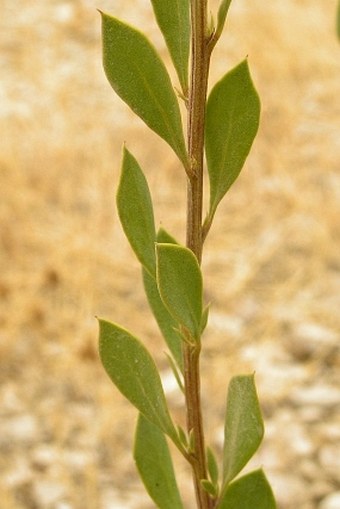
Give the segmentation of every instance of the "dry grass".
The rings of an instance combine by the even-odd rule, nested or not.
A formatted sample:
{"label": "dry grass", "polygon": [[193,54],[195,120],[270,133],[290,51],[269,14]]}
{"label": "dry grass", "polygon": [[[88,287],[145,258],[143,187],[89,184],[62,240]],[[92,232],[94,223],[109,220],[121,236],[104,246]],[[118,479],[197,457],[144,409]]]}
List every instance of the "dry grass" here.
{"label": "dry grass", "polygon": [[[96,509],[125,507],[124,502],[140,496],[141,489],[135,477],[130,452],[135,413],[109,383],[97,359],[95,314],[117,321],[143,336],[163,370],[167,369],[153,321],[149,319],[139,277],[139,269],[119,228],[114,203],[122,141],[126,141],[146,170],[157,208],[157,218],[180,239],[184,239],[184,179],[170,150],[151,133],[116,98],[105,81],[100,62],[99,20],[95,9],[97,5],[144,27],[154,41],[163,45],[151,18],[149,2],[127,0],[95,4],[90,0],[51,0],[42,4],[21,0],[17,4],[4,0],[1,25],[2,81],[0,91],[1,252],[0,295],[1,421],[2,429],[0,469],[5,472],[0,483],[0,498],[4,509],[64,507]],[[205,400],[211,429],[221,425],[226,379],[239,370],[256,368],[264,403],[276,406],[268,372],[261,373],[261,360],[238,355],[236,346],[247,349],[247,341],[264,346],[286,341],[297,324],[315,324],[339,333],[340,241],[339,46],[335,36],[335,0],[275,0],[271,2],[235,0],[230,13],[229,32],[216,51],[212,80],[248,55],[263,106],[261,130],[244,173],[217,214],[216,225],[208,239],[204,263],[209,298],[215,309],[206,341],[206,355],[203,366]],[[31,482],[38,479],[42,487],[61,479],[69,506],[45,505]],[[11,441],[8,426],[17,414],[25,425]],[[110,484],[118,502],[105,505],[103,490],[108,494]],[[44,465],[44,447],[54,456],[52,467]],[[308,363],[311,378],[317,372],[317,358]],[[278,399],[290,391],[290,384],[281,383]],[[175,396],[172,403],[176,415],[181,412]],[[133,507],[151,507],[140,499]]]}

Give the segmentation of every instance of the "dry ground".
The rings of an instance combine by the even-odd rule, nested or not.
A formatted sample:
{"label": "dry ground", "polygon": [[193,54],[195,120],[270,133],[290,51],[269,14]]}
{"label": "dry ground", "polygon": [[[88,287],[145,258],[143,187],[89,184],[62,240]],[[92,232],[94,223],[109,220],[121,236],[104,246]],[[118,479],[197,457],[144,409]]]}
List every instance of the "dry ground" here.
{"label": "dry ground", "polygon": [[[142,125],[115,96],[107,84],[101,68],[99,22],[95,7],[100,7],[143,27],[167,58],[147,0],[81,0],[1,1],[0,168],[1,181],[0,324],[0,504],[2,509],[143,509],[152,508],[136,476],[130,453],[135,413],[110,383],[98,362],[96,315],[120,322],[141,336],[159,363],[175,417],[181,420],[181,399],[172,386],[158,333],[143,296],[138,267],[119,227],[114,202],[122,143],[125,139],[145,170],[155,199],[157,220],[183,241],[185,181],[171,151]],[[261,129],[243,174],[220,209],[206,247],[204,262],[208,300],[212,301],[211,323],[205,336],[205,353],[202,366],[204,403],[209,440],[219,453],[227,381],[233,373],[255,370],[267,427],[267,436],[255,464],[263,464],[273,484],[281,509],[335,509],[340,507],[340,360],[339,347],[340,315],[340,173],[340,47],[335,35],[336,0],[233,1],[227,33],[217,48],[213,61],[212,82],[247,55],[262,102]],[[193,507],[189,475],[179,461],[181,484],[187,507]]]}

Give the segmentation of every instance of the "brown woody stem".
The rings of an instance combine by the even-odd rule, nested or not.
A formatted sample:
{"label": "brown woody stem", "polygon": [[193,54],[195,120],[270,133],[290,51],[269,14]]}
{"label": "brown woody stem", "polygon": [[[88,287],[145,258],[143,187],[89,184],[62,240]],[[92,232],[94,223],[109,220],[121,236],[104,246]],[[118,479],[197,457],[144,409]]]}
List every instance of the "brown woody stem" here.
{"label": "brown woody stem", "polygon": [[[209,39],[207,31],[207,0],[191,0],[191,25],[192,29],[191,78],[188,105],[188,147],[190,168],[187,186],[187,245],[201,263],[203,241],[202,236],[203,169],[204,151],[204,127],[208,76],[210,57]],[[187,429],[191,436],[193,447],[190,453],[189,460],[192,467],[198,509],[213,509],[214,502],[202,487],[200,480],[207,479],[206,455],[201,405],[200,384],[200,370],[199,363],[201,346],[199,342],[194,344],[190,342],[184,342],[183,350],[184,358],[184,375],[187,416]]]}

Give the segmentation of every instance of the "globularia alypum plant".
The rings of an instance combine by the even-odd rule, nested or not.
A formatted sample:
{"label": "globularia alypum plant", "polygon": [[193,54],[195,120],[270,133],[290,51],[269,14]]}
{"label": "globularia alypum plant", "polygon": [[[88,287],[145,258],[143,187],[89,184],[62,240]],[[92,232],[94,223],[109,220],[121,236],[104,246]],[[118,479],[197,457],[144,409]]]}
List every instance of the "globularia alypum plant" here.
{"label": "globularia alypum plant", "polygon": [[[102,13],[103,58],[106,75],[113,89],[141,119],[173,149],[187,178],[187,213],[186,246],[181,245],[163,228],[156,232],[152,201],[145,176],[137,161],[128,149],[124,147],[121,176],[117,196],[118,213],[127,238],[141,265],[146,296],[169,350],[168,358],[179,386],[183,392],[186,423],[186,430],[173,422],[154,360],[141,341],[122,327],[100,319],[100,356],[108,375],[119,390],[139,410],[134,449],[134,458],[143,483],[157,507],[164,509],[182,509],[183,505],[177,484],[167,439],[171,440],[191,467],[197,507],[203,509],[274,509],[276,505],[271,489],[261,468],[238,476],[260,445],[264,429],[253,375],[237,376],[231,379],[227,396],[222,469],[218,468],[215,455],[205,443],[200,392],[200,370],[201,338],[208,321],[209,307],[203,302],[203,281],[200,267],[203,245],[211,227],[218,205],[238,176],[249,152],[259,125],[260,102],[250,76],[247,59],[220,78],[207,96],[210,57],[223,29],[231,0],[222,0],[215,24],[207,14],[207,0],[151,0],[157,22],[164,37],[178,77],[180,91],[173,87],[164,63],[144,34],[110,15]],[[203,221],[202,210],[204,161],[209,177],[210,203],[207,215]],[[184,136],[179,101],[183,101],[186,108],[187,137]]]}

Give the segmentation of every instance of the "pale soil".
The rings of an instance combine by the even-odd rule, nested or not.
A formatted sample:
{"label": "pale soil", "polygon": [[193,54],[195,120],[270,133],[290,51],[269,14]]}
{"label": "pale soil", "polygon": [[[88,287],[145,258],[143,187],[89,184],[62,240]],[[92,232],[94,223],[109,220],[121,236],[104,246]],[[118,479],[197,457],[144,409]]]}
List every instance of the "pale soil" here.
{"label": "pale soil", "polygon": [[[171,151],[139,122],[111,91],[101,70],[99,20],[95,7],[106,9],[144,28],[166,58],[165,48],[151,15],[150,2],[138,0],[92,2],[88,0],[32,2],[3,0],[0,27],[1,74],[0,95],[1,248],[0,257],[1,340],[0,345],[0,505],[2,509],[146,509],[152,507],[135,473],[131,452],[135,412],[108,380],[98,360],[96,315],[117,321],[141,337],[153,353],[161,369],[175,420],[183,421],[181,396],[174,390],[158,333],[144,299],[138,267],[118,223],[114,200],[118,178],[122,143],[126,141],[146,172],[155,201],[157,219],[181,241],[184,237],[185,180]],[[340,313],[340,164],[340,47],[335,35],[336,0],[234,1],[230,12],[229,37],[225,34],[213,61],[212,82],[247,55],[262,102],[261,129],[244,172],[217,213],[216,222],[207,243],[204,259],[207,299],[211,304],[211,321],[204,340],[205,351],[202,364],[203,397],[209,441],[220,454],[226,387],[232,374],[255,371],[266,424],[265,442],[251,466],[263,465],[272,483],[281,509],[334,509],[340,507]],[[189,473],[175,454],[186,508],[193,508]]]}

